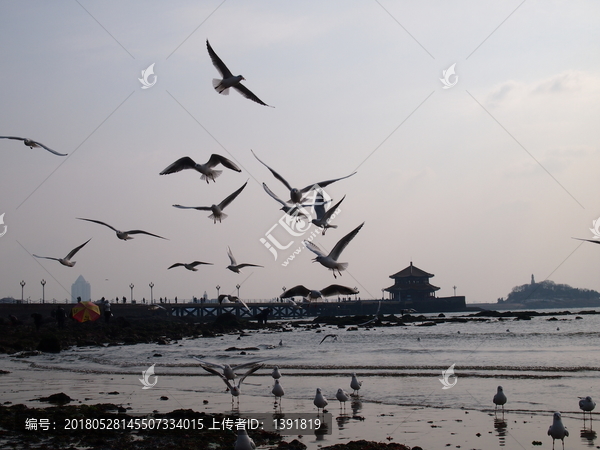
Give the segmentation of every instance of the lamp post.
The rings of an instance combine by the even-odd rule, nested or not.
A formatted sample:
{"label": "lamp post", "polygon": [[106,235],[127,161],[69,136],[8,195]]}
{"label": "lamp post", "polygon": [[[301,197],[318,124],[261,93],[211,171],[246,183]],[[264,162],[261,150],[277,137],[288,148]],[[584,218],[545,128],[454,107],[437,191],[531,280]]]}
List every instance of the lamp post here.
{"label": "lamp post", "polygon": [[46,282],[45,279],[43,279],[41,280],[42,290],[42,303],[45,303],[45,286]]}
{"label": "lamp post", "polygon": [[21,301],[23,304],[24,297],[24,293],[23,295],[24,289],[24,285],[25,287],[26,283],[23,279],[20,283],[20,284],[22,288],[22,292]]}
{"label": "lamp post", "polygon": [[239,291],[241,286],[238,283],[236,286],[237,292],[237,296],[239,300],[240,296]]}
{"label": "lamp post", "polygon": [[149,285],[151,292],[151,304],[153,304],[153,291],[154,283],[152,282],[150,282]]}
{"label": "lamp post", "polygon": [[454,292],[454,296],[456,296],[456,286],[455,285],[453,286]]}
{"label": "lamp post", "polygon": [[130,287],[131,291],[131,301],[133,304],[133,291],[134,285],[132,282],[129,287]]}
{"label": "lamp post", "polygon": [[216,286],[217,294],[217,298],[219,297],[220,287],[221,289],[220,285],[218,285]]}

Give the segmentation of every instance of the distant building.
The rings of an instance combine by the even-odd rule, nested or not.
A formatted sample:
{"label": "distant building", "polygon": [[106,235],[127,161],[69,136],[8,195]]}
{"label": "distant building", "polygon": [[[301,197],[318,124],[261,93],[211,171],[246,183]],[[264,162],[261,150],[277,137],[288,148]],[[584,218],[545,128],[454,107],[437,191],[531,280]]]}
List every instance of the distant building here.
{"label": "distant building", "polygon": [[419,312],[446,311],[460,311],[466,309],[466,301],[464,296],[440,297],[436,297],[436,293],[440,288],[431,284],[429,281],[434,275],[416,267],[411,262],[409,266],[402,270],[390,276],[394,281],[394,285],[384,289],[390,295],[390,300],[400,302],[402,308],[409,309],[413,309]]}
{"label": "distant building", "polygon": [[75,282],[71,285],[71,300],[73,303],[77,303],[77,298],[80,297],[82,301],[86,301],[91,300],[91,288],[90,284],[84,279],[82,275],[80,275]]}

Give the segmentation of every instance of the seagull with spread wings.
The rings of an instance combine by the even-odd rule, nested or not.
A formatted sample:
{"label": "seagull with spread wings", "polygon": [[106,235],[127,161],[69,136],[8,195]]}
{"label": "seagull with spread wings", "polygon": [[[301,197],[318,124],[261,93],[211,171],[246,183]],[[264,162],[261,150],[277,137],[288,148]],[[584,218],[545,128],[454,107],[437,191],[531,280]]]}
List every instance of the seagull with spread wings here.
{"label": "seagull with spread wings", "polygon": [[258,158],[255,153],[251,150],[253,154],[259,162],[269,169],[276,179],[280,181],[287,187],[290,192],[290,199],[289,203],[301,203],[305,194],[318,187],[322,188],[327,186],[335,182],[349,177],[355,174],[355,172],[347,176],[336,179],[328,180],[311,184],[307,186],[302,189],[293,188],[284,178],[271,168]]}
{"label": "seagull with spread wings", "polygon": [[240,377],[237,383],[233,382],[224,375],[219,372],[211,367],[204,365],[200,365],[203,369],[212,374],[219,376],[224,382],[227,386],[232,396],[232,406],[235,398],[237,398],[239,406],[239,397],[241,393],[241,385],[245,379],[247,377],[263,367],[265,364],[261,364],[251,368],[245,373]]}
{"label": "seagull with spread wings", "polygon": [[34,257],[38,258],[42,258],[46,259],[55,260],[59,262],[63,265],[69,267],[73,267],[76,263],[76,261],[71,261],[71,258],[73,258],[75,254],[91,240],[91,237],[90,239],[81,245],[72,250],[65,258],[56,258],[52,257],[40,256],[33,254]]}
{"label": "seagull with spread wings", "polygon": [[241,169],[234,163],[230,160],[218,154],[212,154],[207,163],[203,164],[198,164],[191,158],[187,156],[179,159],[160,172],[161,175],[176,173],[186,169],[194,169],[202,174],[201,179],[206,181],[208,184],[211,179],[214,183],[217,177],[221,175],[222,171],[220,170],[214,170],[213,168],[219,164],[227,168],[241,173]]}
{"label": "seagull with spread wings", "polygon": [[337,243],[328,255],[327,255],[316,245],[308,241],[303,241],[306,247],[311,251],[317,255],[317,257],[313,259],[313,262],[318,262],[325,267],[333,271],[334,278],[337,278],[335,274],[336,270],[341,277],[341,271],[346,269],[349,263],[341,263],[337,261],[341,253],[360,230],[364,224],[364,222],[337,242]]}
{"label": "seagull with spread wings", "polygon": [[223,201],[217,205],[192,207],[184,206],[176,204],[172,206],[177,208],[184,209],[193,209],[207,211],[213,212],[208,217],[213,220],[216,225],[217,222],[222,223],[220,222],[228,216],[228,215],[223,212],[223,209],[231,203],[242,191],[246,187],[247,181],[243,186],[227,197]]}
{"label": "seagull with spread wings", "polygon": [[328,228],[337,228],[337,225],[333,225],[329,223],[331,217],[345,198],[345,196],[336,204],[327,211],[325,209],[325,204],[322,193],[320,191],[317,195],[315,205],[314,207],[317,218],[312,220],[313,224],[318,227],[323,228],[322,234],[323,236]]}
{"label": "seagull with spread wings", "polygon": [[213,79],[213,87],[219,94],[228,95],[229,92],[229,88],[234,88],[243,96],[259,104],[270,107],[272,107],[265,103],[241,83],[241,81],[246,79],[241,75],[233,76],[232,72],[227,67],[212,48],[208,40],[206,41],[207,49],[214,66],[219,72],[223,78],[221,79]]}
{"label": "seagull with spread wings", "polygon": [[214,369],[222,369],[222,374],[226,379],[231,380],[235,379],[237,376],[234,372],[242,368],[257,366],[265,360],[254,361],[232,366],[228,364],[221,364],[213,363],[206,361],[194,356],[191,357],[200,362],[203,367],[210,367]]}
{"label": "seagull with spread wings", "polygon": [[130,234],[143,234],[167,240],[169,240],[161,236],[154,234],[141,230],[135,230],[123,231],[119,230],[108,224],[97,220],[82,218],[77,218],[77,219],[91,222],[103,225],[115,231],[118,238],[125,241],[129,240],[134,238]]}
{"label": "seagull with spread wings", "polygon": [[226,294],[221,294],[218,296],[218,300],[219,304],[222,304],[223,300],[227,300],[231,302],[237,303],[241,303],[251,315],[252,313],[247,304],[242,300],[239,297]]}
{"label": "seagull with spread wings", "polygon": [[305,214],[300,211],[300,207],[309,206],[313,205],[296,205],[292,207],[289,206],[268,188],[268,187],[263,181],[263,187],[266,192],[275,200],[283,206],[279,209],[291,216],[299,220],[301,218],[309,218]]}
{"label": "seagull with spread wings", "polygon": [[357,289],[335,284],[333,284],[320,290],[311,290],[302,285],[296,286],[285,291],[280,298],[289,298],[297,296],[300,296],[309,301],[315,300],[319,298],[338,295],[352,295],[360,293]]}
{"label": "seagull with spread wings", "polygon": [[235,258],[232,253],[231,249],[228,246],[228,255],[230,259],[230,265],[226,268],[236,273],[240,273],[240,269],[244,267],[262,267],[264,266],[254,264],[246,263],[238,264]]}
{"label": "seagull with spread wings", "polygon": [[197,266],[200,265],[213,265],[212,263],[197,261],[195,261],[191,263],[176,263],[167,268],[170,269],[176,267],[184,267],[188,270],[193,271],[198,271]]}
{"label": "seagull with spread wings", "polygon": [[43,148],[48,151],[56,155],[61,156],[67,156],[67,154],[60,153],[50,148],[39,142],[26,138],[10,136],[0,136],[0,139],[7,139],[18,140],[23,141],[24,145],[29,146],[31,149],[36,148]]}

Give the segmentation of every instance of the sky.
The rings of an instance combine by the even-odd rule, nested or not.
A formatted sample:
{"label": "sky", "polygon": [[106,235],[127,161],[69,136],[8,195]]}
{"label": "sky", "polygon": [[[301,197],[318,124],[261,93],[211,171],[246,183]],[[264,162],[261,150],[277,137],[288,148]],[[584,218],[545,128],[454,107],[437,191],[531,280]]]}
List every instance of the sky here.
{"label": "sky", "polygon": [[[440,296],[465,295],[468,303],[495,301],[532,277],[600,291],[600,247],[571,237],[594,239],[594,223],[600,216],[600,126],[600,4],[592,1],[394,1],[386,0],[285,2],[224,0],[155,2],[68,0],[51,2],[6,0],[0,3],[0,135],[29,137],[69,156],[60,157],[13,140],[0,139],[0,209],[6,229],[0,240],[0,297],[21,298],[21,280],[25,299],[40,300],[44,278],[46,301],[69,299],[71,285],[81,274],[91,285],[92,299],[130,296],[132,283],[136,301],[152,296],[185,299],[220,293],[238,294],[245,299],[270,299],[296,284],[319,290],[334,282],[359,289],[361,298],[380,298],[392,275],[411,263],[432,274]],[[283,199],[287,190],[252,154],[250,150],[297,188],[358,172],[324,189],[335,203],[346,196],[325,236],[306,223],[284,223],[278,204],[263,191],[262,182]],[[240,165],[242,173],[225,169],[216,182],[208,184],[193,170],[162,176],[158,173],[183,155],[203,164],[215,152]],[[215,92],[211,79],[220,77],[206,50],[206,39],[232,72],[245,76],[245,85],[273,109],[254,103],[232,90],[228,97]],[[363,221],[364,226],[339,257],[349,268],[336,280],[300,242],[308,238],[327,251]],[[248,181],[246,188],[225,210],[229,217],[215,225],[205,211],[175,209],[172,205],[207,206],[219,202]],[[77,218],[97,219],[122,230],[141,229],[169,239],[140,235],[129,241],[118,240],[112,230]],[[31,255],[61,257],[90,238],[90,242],[76,254],[74,268]],[[236,274],[227,270],[229,245],[238,261],[264,265]],[[214,263],[193,272],[169,265],[196,260]],[[145,90],[139,78],[152,63],[154,72]],[[262,242],[273,242],[289,247],[271,253]]]}

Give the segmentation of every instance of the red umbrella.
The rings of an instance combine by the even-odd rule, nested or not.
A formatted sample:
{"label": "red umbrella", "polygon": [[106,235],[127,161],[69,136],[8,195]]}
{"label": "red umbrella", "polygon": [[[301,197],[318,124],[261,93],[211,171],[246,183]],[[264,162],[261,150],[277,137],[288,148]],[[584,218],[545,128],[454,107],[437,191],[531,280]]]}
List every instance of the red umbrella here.
{"label": "red umbrella", "polygon": [[97,320],[100,316],[100,310],[97,305],[90,301],[86,301],[77,303],[72,309],[72,317],[76,320],[80,322],[93,321]]}

